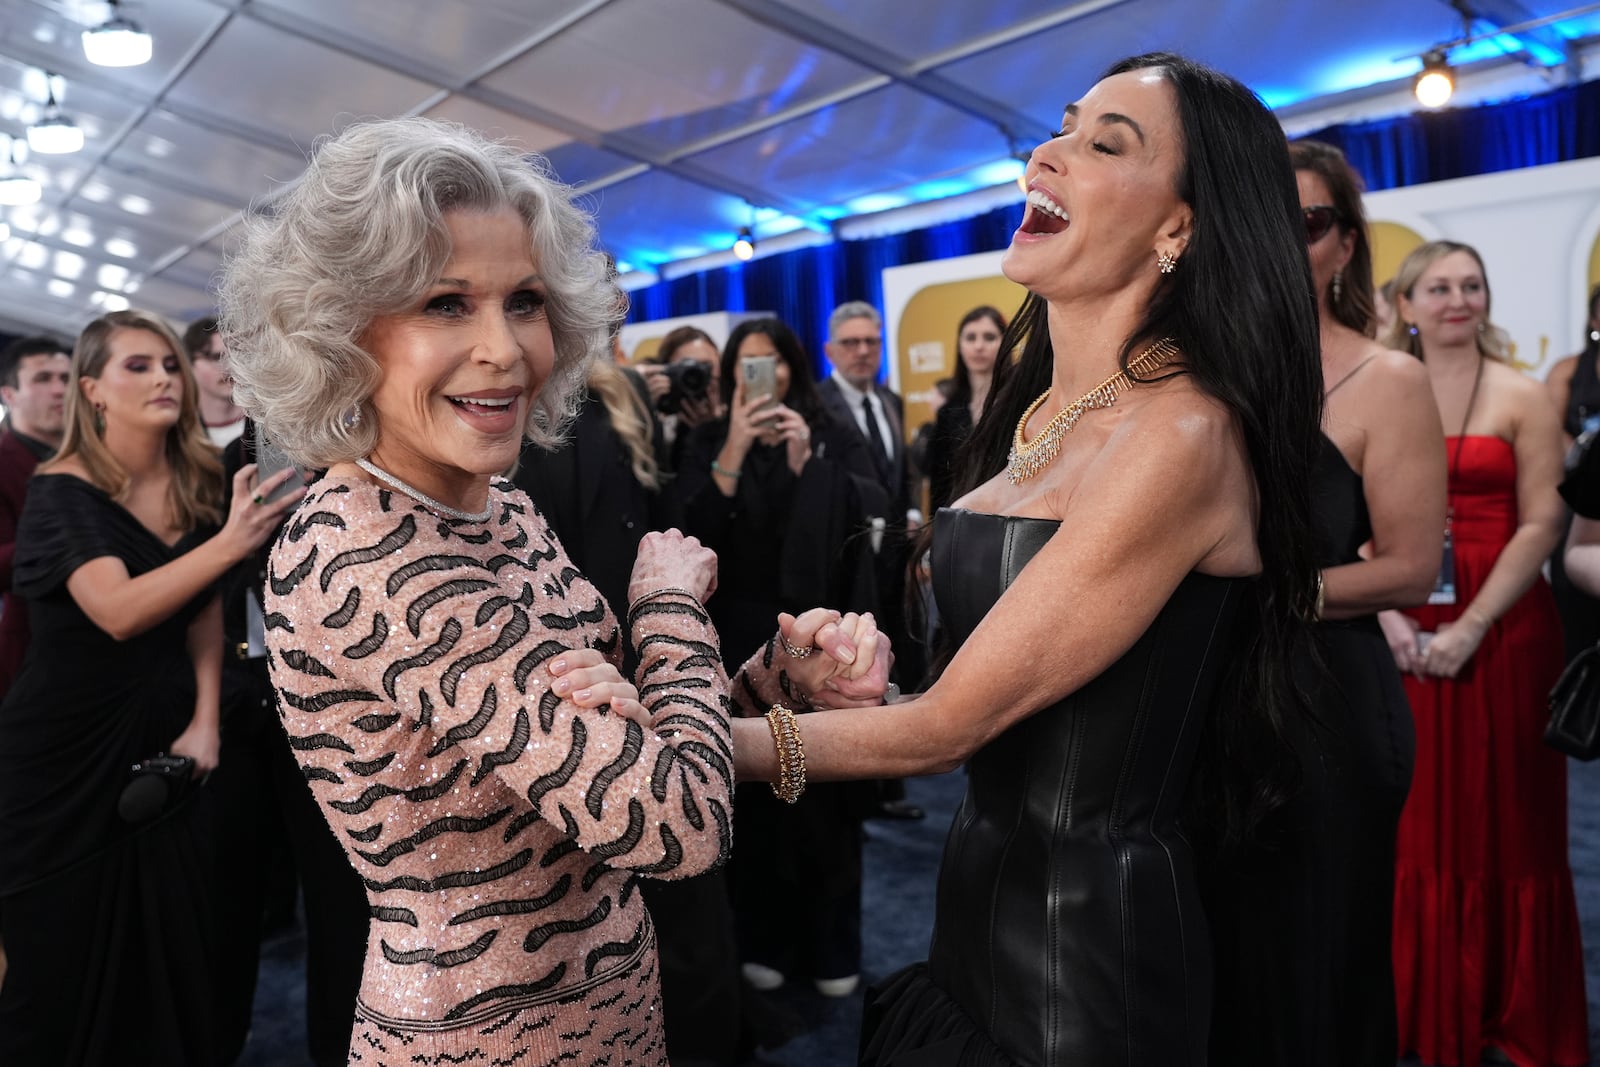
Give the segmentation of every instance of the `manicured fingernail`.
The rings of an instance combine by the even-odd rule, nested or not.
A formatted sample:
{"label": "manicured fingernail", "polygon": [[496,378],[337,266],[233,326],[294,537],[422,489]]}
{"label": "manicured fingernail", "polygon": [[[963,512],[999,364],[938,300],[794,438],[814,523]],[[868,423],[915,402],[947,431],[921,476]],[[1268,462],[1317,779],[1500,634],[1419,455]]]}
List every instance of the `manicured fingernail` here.
{"label": "manicured fingernail", "polygon": [[556,674],[564,673],[567,669],[568,665],[567,661],[563,658],[557,658],[550,664],[549,669],[551,673]]}
{"label": "manicured fingernail", "polygon": [[552,683],[551,690],[559,695],[564,695],[571,689],[572,683],[569,679],[561,678]]}
{"label": "manicured fingernail", "polygon": [[592,691],[589,689],[583,689],[572,694],[572,699],[576,702],[582,702],[588,700]]}
{"label": "manicured fingernail", "polygon": [[855,648],[849,641],[843,641],[839,647],[838,654],[838,658],[846,664],[852,664],[856,661]]}

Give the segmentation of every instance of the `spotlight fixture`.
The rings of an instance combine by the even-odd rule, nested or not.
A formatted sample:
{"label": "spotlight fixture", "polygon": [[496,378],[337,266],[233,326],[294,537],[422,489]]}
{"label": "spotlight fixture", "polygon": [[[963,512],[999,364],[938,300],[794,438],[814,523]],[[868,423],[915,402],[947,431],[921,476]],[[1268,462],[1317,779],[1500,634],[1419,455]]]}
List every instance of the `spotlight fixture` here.
{"label": "spotlight fixture", "polygon": [[3,164],[0,168],[0,206],[20,206],[38,202],[42,196],[42,188],[37,181],[20,173],[17,169],[17,145],[15,141],[10,141]]}
{"label": "spotlight fixture", "polygon": [[69,118],[62,114],[55,96],[52,75],[47,75],[47,80],[50,84],[47,103],[43,117],[27,129],[27,141],[31,149],[42,154],[68,154],[81,150],[84,144],[83,130]]}
{"label": "spotlight fixture", "polygon": [[751,227],[745,226],[740,229],[732,249],[734,256],[741,261],[748,261],[752,259],[755,253],[756,241]]}
{"label": "spotlight fixture", "polygon": [[109,0],[111,10],[109,19],[95,28],[84,30],[80,39],[87,59],[97,65],[111,67],[128,67],[142,65],[151,59],[153,49],[151,36],[135,21],[121,16],[118,0]]}
{"label": "spotlight fixture", "polygon": [[1423,68],[1414,81],[1413,91],[1420,104],[1428,108],[1438,108],[1444,106],[1452,96],[1455,86],[1454,76],[1448,61],[1447,54],[1442,50],[1435,50],[1423,55]]}

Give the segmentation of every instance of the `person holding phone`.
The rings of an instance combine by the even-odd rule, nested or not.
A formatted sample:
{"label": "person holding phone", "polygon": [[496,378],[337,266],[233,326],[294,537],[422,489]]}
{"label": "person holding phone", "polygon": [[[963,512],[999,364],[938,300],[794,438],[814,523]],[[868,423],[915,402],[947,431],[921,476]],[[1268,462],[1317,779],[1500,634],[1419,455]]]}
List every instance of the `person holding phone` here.
{"label": "person holding phone", "polygon": [[136,826],[118,801],[130,781],[130,768],[162,754],[188,759],[197,778],[218,766],[223,629],[214,582],[268,538],[299,494],[264,503],[285,476],[257,483],[253,465],[239,470],[224,523],[222,466],[201,425],[196,381],[176,334],[155,315],[128,309],[104,315],[86,326],[74,349],[61,450],[35,474],[18,530],[14,590],[28,601],[34,636],[19,676],[0,707],[0,920],[11,966],[0,994],[0,1063],[90,1065],[125,1061],[135,1041],[142,1062],[207,1067],[215,1062],[209,920],[212,902],[205,794]]}
{"label": "person holding phone", "polygon": [[[776,318],[743,322],[734,329],[721,355],[720,386],[726,417],[695,429],[673,488],[682,498],[685,529],[719,554],[719,593],[708,607],[723,641],[724,663],[734,666],[760,647],[774,615],[821,602],[846,610],[873,610],[878,599],[870,541],[859,533],[866,513],[852,470],[860,435],[826,414],[810,373],[810,362],[791,328]],[[859,969],[860,819],[873,799],[870,786],[834,785],[812,790],[794,807],[779,803],[765,786],[738,789],[740,844],[729,867],[745,976],[760,989],[776,988],[789,976],[812,978],[826,995],[848,995],[856,986]]]}

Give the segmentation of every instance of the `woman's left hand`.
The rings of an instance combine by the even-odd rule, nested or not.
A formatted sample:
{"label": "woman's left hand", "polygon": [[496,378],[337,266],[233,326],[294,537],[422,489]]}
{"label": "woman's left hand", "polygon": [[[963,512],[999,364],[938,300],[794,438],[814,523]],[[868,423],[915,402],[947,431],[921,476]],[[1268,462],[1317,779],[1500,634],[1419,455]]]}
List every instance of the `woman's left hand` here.
{"label": "woman's left hand", "polygon": [[[872,613],[840,613],[817,607],[796,617],[785,613],[779,615],[779,646],[783,668],[815,707],[832,708],[878,706],[884,703],[893,656],[889,638],[878,630]],[[790,650],[804,654],[796,657]]]}
{"label": "woman's left hand", "polygon": [[612,711],[647,727],[651,725],[651,713],[639,702],[637,689],[624,679],[617,667],[596,650],[584,648],[561,652],[546,663],[546,671],[552,676],[551,691],[581,707],[592,708],[610,705]]}
{"label": "woman's left hand", "polygon": [[220,742],[220,728],[214,723],[203,722],[192,718],[184,732],[170,744],[168,751],[170,755],[190,757],[194,762],[193,777],[202,778],[214,771],[219,764]]}
{"label": "woman's left hand", "polygon": [[1436,634],[1427,645],[1420,657],[1421,673],[1434,677],[1454,678],[1477,650],[1488,630],[1473,614],[1466,613],[1453,622],[1440,624]]}
{"label": "woman's left hand", "polygon": [[810,427],[802,415],[790,408],[779,405],[772,409],[776,413],[772,418],[764,438],[770,435],[774,443],[781,441],[785,446],[787,463],[792,472],[798,477],[812,455]]}

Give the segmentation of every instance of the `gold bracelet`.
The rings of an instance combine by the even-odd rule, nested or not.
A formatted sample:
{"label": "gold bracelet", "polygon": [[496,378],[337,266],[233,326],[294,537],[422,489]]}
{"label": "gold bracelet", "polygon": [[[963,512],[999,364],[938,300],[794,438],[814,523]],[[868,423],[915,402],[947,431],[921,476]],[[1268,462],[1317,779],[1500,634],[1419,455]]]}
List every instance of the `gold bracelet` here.
{"label": "gold bracelet", "polygon": [[773,704],[765,716],[773,735],[778,758],[778,779],[772,785],[773,792],[781,800],[790,804],[796,803],[806,789],[806,771],[804,750],[794,713],[780,704]]}

